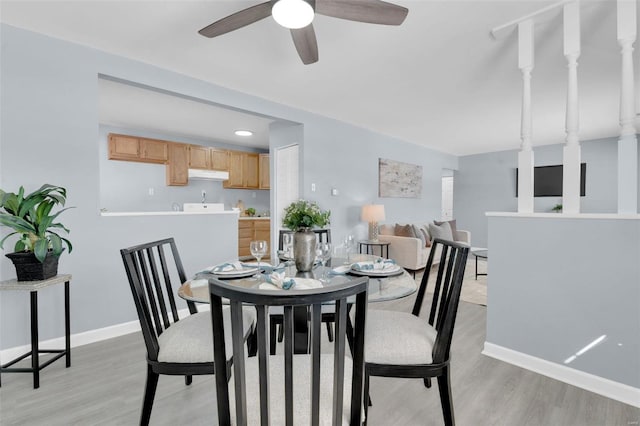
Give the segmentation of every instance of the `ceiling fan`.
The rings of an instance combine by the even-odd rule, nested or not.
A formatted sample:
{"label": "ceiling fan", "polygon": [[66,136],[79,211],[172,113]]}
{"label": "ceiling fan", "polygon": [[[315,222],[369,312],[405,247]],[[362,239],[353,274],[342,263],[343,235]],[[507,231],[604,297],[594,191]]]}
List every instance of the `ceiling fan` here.
{"label": "ceiling fan", "polygon": [[303,64],[310,64],[318,61],[318,49],[316,37],[312,23],[315,13],[319,14],[354,21],[387,25],[400,25],[405,20],[409,9],[379,0],[271,0],[242,10],[219,20],[198,31],[201,35],[211,38],[224,34],[251,24],[272,15],[276,22],[286,28],[290,29],[294,44]]}

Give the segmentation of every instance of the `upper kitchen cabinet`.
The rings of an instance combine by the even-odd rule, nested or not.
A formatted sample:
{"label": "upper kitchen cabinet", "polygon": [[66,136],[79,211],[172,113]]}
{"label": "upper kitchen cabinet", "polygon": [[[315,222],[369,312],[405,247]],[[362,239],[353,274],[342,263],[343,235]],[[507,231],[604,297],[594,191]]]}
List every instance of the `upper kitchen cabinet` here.
{"label": "upper kitchen cabinet", "polygon": [[109,159],[131,161],[155,163],[163,164],[167,162],[168,155],[167,148],[167,142],[164,141],[116,134],[109,134]]}
{"label": "upper kitchen cabinet", "polygon": [[189,145],[189,168],[204,169],[211,169],[211,159],[209,149],[210,148],[202,146],[194,145]]}
{"label": "upper kitchen cabinet", "polygon": [[168,159],[166,173],[166,184],[170,186],[184,186],[188,184],[189,152],[189,145],[177,143],[168,143]]}
{"label": "upper kitchen cabinet", "polygon": [[229,180],[223,182],[224,188],[251,189],[259,189],[259,154],[255,153],[235,151],[229,151]]}
{"label": "upper kitchen cabinet", "polygon": [[214,148],[210,148],[211,168],[213,170],[225,171],[229,171],[229,151]]}
{"label": "upper kitchen cabinet", "polygon": [[189,150],[189,168],[223,171],[228,171],[229,167],[229,155],[228,151],[219,149],[196,145],[190,145]]}
{"label": "upper kitchen cabinet", "polygon": [[270,189],[270,173],[269,154],[259,154],[259,189]]}

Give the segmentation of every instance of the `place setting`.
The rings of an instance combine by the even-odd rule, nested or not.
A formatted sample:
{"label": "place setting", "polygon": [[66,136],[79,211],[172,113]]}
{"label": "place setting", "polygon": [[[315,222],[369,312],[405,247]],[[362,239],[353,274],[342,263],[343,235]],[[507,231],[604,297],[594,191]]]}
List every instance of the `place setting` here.
{"label": "place setting", "polygon": [[394,260],[378,258],[380,259],[358,261],[338,266],[330,270],[329,273],[333,275],[343,275],[347,274],[361,276],[379,277],[377,278],[400,275],[404,272],[403,268],[396,264]]}

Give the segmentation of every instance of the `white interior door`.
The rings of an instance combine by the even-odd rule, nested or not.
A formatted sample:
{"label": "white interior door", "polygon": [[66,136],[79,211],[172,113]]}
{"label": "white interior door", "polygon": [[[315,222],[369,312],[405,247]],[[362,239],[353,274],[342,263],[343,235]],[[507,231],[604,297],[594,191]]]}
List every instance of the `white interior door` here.
{"label": "white interior door", "polygon": [[299,199],[299,145],[291,145],[289,146],[276,149],[275,168],[275,208],[271,211],[272,227],[272,259],[277,259],[277,244],[283,216],[283,212],[286,207],[293,202]]}
{"label": "white interior door", "polygon": [[453,176],[442,176],[442,200],[441,204],[442,212],[442,220],[446,221],[453,219]]}

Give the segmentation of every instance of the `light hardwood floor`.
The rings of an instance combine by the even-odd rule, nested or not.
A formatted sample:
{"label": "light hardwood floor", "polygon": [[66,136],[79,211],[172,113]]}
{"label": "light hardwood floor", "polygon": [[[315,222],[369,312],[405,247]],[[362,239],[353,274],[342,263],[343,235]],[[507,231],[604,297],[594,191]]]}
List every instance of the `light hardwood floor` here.
{"label": "light hardwood floor", "polygon": [[[485,425],[622,426],[637,425],[640,420],[640,409],[632,407],[479,354],[485,338],[486,308],[461,301],[452,352],[452,386],[457,424],[479,426]],[[26,374],[3,374],[0,392],[0,425],[134,425],[138,423],[146,369],[144,345],[140,334],[137,333],[73,349],[72,354],[72,368],[64,369],[64,362],[58,361],[41,372],[41,388],[33,391],[31,376]],[[442,417],[437,386],[427,390],[419,380],[371,378],[371,396],[374,404],[369,411],[369,425],[442,425]],[[152,425],[208,425],[217,423],[213,376],[195,377],[192,386],[185,386],[183,378],[161,376],[152,415]],[[376,308],[410,310],[414,298],[370,306]]]}

